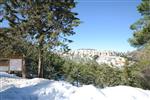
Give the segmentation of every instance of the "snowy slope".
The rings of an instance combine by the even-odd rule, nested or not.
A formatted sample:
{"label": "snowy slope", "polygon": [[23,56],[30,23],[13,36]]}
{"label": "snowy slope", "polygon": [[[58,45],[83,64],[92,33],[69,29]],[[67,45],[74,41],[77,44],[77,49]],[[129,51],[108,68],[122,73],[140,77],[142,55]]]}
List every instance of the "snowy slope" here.
{"label": "snowy slope", "polygon": [[110,87],[103,89],[98,89],[91,85],[86,85],[78,88],[66,82],[49,80],[37,78],[33,79],[22,79],[13,75],[12,75],[5,73],[0,73],[0,100],[150,100],[150,91],[148,90],[143,90],[139,88],[135,88],[126,86],[122,86]]}

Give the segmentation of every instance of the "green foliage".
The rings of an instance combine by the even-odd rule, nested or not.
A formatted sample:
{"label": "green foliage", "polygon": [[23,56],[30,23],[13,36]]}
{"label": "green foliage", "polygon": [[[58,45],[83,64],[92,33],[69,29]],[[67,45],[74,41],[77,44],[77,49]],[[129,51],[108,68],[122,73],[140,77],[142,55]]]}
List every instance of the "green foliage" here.
{"label": "green foliage", "polygon": [[45,55],[44,58],[44,77],[50,79],[59,80],[63,78],[63,76],[62,73],[63,75],[62,70],[62,65],[64,64],[64,60],[59,56],[58,55],[53,53],[48,53],[48,52],[43,55]]}
{"label": "green foliage", "polygon": [[146,89],[150,89],[150,67],[148,68],[147,68],[141,71],[141,73],[139,77],[139,78],[141,81],[142,88],[143,87]]}
{"label": "green foliage", "polygon": [[[149,80],[147,74],[143,73],[144,70],[148,68],[149,68],[150,62],[146,61],[136,62],[136,63],[132,65],[128,65],[128,64],[122,68],[123,69],[109,67],[108,65],[98,65],[96,62],[92,61],[85,63],[73,61],[68,59],[64,59],[53,53],[50,53],[48,52],[44,54],[44,78],[51,79],[60,80],[64,80],[69,82],[77,86],[85,84],[92,84],[98,87],[116,86],[119,85],[127,85],[135,87],[138,87],[146,89],[150,89],[148,84]],[[28,57],[26,62],[28,62],[27,68],[28,75],[32,74],[33,75],[37,75],[37,69],[38,59],[35,57],[38,56],[33,54]]]}
{"label": "green foliage", "polygon": [[130,54],[133,58],[134,59],[136,59],[135,62],[131,67],[131,68],[135,69],[130,73],[134,74],[135,77],[136,75],[136,79],[139,80],[140,87],[144,88],[145,89],[150,89],[150,84],[149,80],[150,82],[150,77],[148,76],[150,72],[149,71],[148,69],[150,68],[150,45],[148,44],[147,43],[144,47],[135,51]]}
{"label": "green foliage", "polygon": [[125,66],[123,69],[114,68],[110,67],[107,65],[99,65],[96,63],[91,62],[85,63],[78,63],[71,61],[65,61],[64,66],[63,64],[64,79],[70,82],[75,85],[90,84],[92,84],[98,87],[114,86],[119,85],[128,85],[136,87],[141,87],[140,83],[139,85],[139,80],[137,76],[137,74],[135,70],[135,67],[128,67],[127,70]]}
{"label": "green foliage", "polygon": [[133,24],[132,24],[130,28],[133,30],[134,30],[133,35],[133,37],[129,39],[129,41],[131,45],[136,47],[140,47],[148,43],[150,43],[150,7],[149,7],[150,5],[149,0],[142,0],[141,4],[137,7],[137,9],[142,16],[142,18],[138,20],[138,21]]}
{"label": "green foliage", "polygon": [[[60,46],[61,47],[66,50],[68,48],[67,43],[69,42],[70,44],[71,40],[67,39],[68,36],[76,34],[73,30],[74,27],[78,26],[80,22],[78,18],[76,17],[77,13],[72,12],[72,10],[76,5],[75,1],[73,0],[64,1],[64,0],[51,1],[47,0],[24,0],[26,1],[20,0],[15,1],[13,0],[4,0],[0,5],[0,12],[3,12],[2,15],[1,21],[6,20],[8,21],[10,27],[9,28],[7,33],[10,35],[17,37],[17,36],[21,37],[18,40],[26,41],[31,43],[35,45],[37,47],[38,53],[38,75],[39,77],[43,77],[43,57],[45,50],[50,51],[56,47]],[[1,36],[5,34],[5,32],[4,32],[0,34]]]}
{"label": "green foliage", "polygon": [[[145,61],[143,60],[141,61],[136,63],[132,66],[133,70],[132,69],[131,75],[132,73],[134,77],[135,76],[137,82],[138,82],[137,86],[141,88],[148,89],[150,89],[150,76],[148,76],[150,72],[148,69],[150,68],[150,62],[149,61]],[[146,74],[145,72],[146,70]]]}
{"label": "green foliage", "polygon": [[[149,71],[150,66],[150,45],[149,47],[150,43],[150,7],[149,3],[150,4],[149,0],[142,0],[141,4],[137,7],[137,9],[142,16],[142,18],[140,19],[130,27],[134,32],[133,33],[133,37],[129,39],[130,44],[133,46],[138,47],[143,47],[141,48],[137,51],[136,52],[133,59],[135,59],[135,57],[138,62],[136,62],[133,66],[134,69],[132,73],[136,72],[136,76],[137,80],[140,80],[139,83],[141,87],[146,89],[150,89],[150,74],[149,76],[150,70]],[[148,71],[146,71],[147,69]]]}

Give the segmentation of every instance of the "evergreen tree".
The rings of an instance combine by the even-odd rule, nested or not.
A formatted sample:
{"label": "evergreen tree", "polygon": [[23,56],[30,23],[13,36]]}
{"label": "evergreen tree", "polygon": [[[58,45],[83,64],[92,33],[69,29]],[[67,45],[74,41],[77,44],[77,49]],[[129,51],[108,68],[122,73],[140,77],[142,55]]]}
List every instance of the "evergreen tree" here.
{"label": "evergreen tree", "polygon": [[2,5],[1,3],[1,5],[3,14],[2,20],[7,20],[9,23],[9,25],[13,31],[10,31],[10,33],[16,36],[20,35],[21,37],[27,41],[31,42],[31,43],[36,45],[38,49],[38,75],[39,77],[43,77],[43,67],[42,63],[43,57],[43,52],[45,51],[49,51],[53,49],[57,46],[60,46],[64,48],[68,48],[67,47],[66,43],[71,42],[71,40],[69,40],[65,37],[75,34],[73,30],[74,27],[78,26],[80,22],[78,18],[76,18],[77,13],[72,12],[72,8],[74,8],[76,4],[73,0],[15,0],[17,1],[11,0],[4,0]]}
{"label": "evergreen tree", "polygon": [[130,28],[134,31],[133,33],[133,37],[129,39],[129,41],[131,45],[137,47],[141,47],[148,43],[150,43],[150,1],[148,0],[142,0],[141,4],[137,7],[137,9],[142,16],[142,18],[140,19],[132,25],[131,26]]}
{"label": "evergreen tree", "polygon": [[[3,34],[0,37],[0,57],[3,57],[1,58],[5,57],[8,58],[6,57],[10,57],[20,54],[18,55],[23,57],[22,58],[25,62],[26,60],[26,58],[32,54],[33,50],[37,49],[31,44],[31,43],[24,40],[21,36],[17,35],[13,36],[14,35],[10,34],[11,32],[9,28],[2,28],[0,32],[0,34]],[[25,79],[26,75],[26,67],[25,64],[22,68],[22,77],[24,77]]]}

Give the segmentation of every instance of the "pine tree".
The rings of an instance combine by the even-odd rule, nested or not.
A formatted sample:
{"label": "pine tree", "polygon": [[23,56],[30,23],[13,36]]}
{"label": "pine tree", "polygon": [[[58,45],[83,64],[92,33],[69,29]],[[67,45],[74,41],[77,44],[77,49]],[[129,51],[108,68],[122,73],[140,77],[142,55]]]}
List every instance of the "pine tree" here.
{"label": "pine tree", "polygon": [[150,43],[150,1],[148,0],[142,0],[141,4],[137,7],[137,9],[142,16],[142,18],[140,19],[132,25],[131,26],[130,28],[134,31],[133,33],[133,37],[129,39],[129,41],[132,46],[139,47],[143,47],[145,44]]}
{"label": "pine tree", "polygon": [[49,51],[53,49],[57,46],[61,46],[61,47],[65,48],[69,47],[65,44],[72,41],[65,38],[76,33],[72,29],[80,24],[79,19],[75,16],[78,14],[71,11],[75,7],[76,3],[72,0],[23,0],[15,0],[17,1],[11,0],[6,0],[8,1],[4,1],[3,5],[3,9],[2,9],[4,13],[2,18],[4,21],[4,19],[8,21],[9,22],[9,26],[12,28],[13,32],[12,31],[10,32],[14,35],[19,35],[24,39],[27,41],[31,42],[33,44],[37,45],[38,49],[38,60],[39,58],[38,65],[38,75],[39,77],[43,77],[43,65],[42,67],[43,54],[44,50]]}

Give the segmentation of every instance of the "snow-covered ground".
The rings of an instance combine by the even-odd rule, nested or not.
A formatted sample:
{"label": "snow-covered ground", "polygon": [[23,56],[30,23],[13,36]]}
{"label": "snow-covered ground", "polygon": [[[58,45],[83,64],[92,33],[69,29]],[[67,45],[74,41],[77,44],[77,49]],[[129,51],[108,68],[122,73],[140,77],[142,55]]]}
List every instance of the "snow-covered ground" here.
{"label": "snow-covered ground", "polygon": [[61,81],[57,81],[42,79],[38,78],[30,79],[24,79],[14,76],[16,75],[12,75],[5,73],[0,73],[0,100],[150,100],[150,90],[143,90],[139,88],[135,88],[127,86],[122,86],[110,87],[102,89],[99,89],[91,85],[87,85],[80,87],[76,87],[66,82]]}

